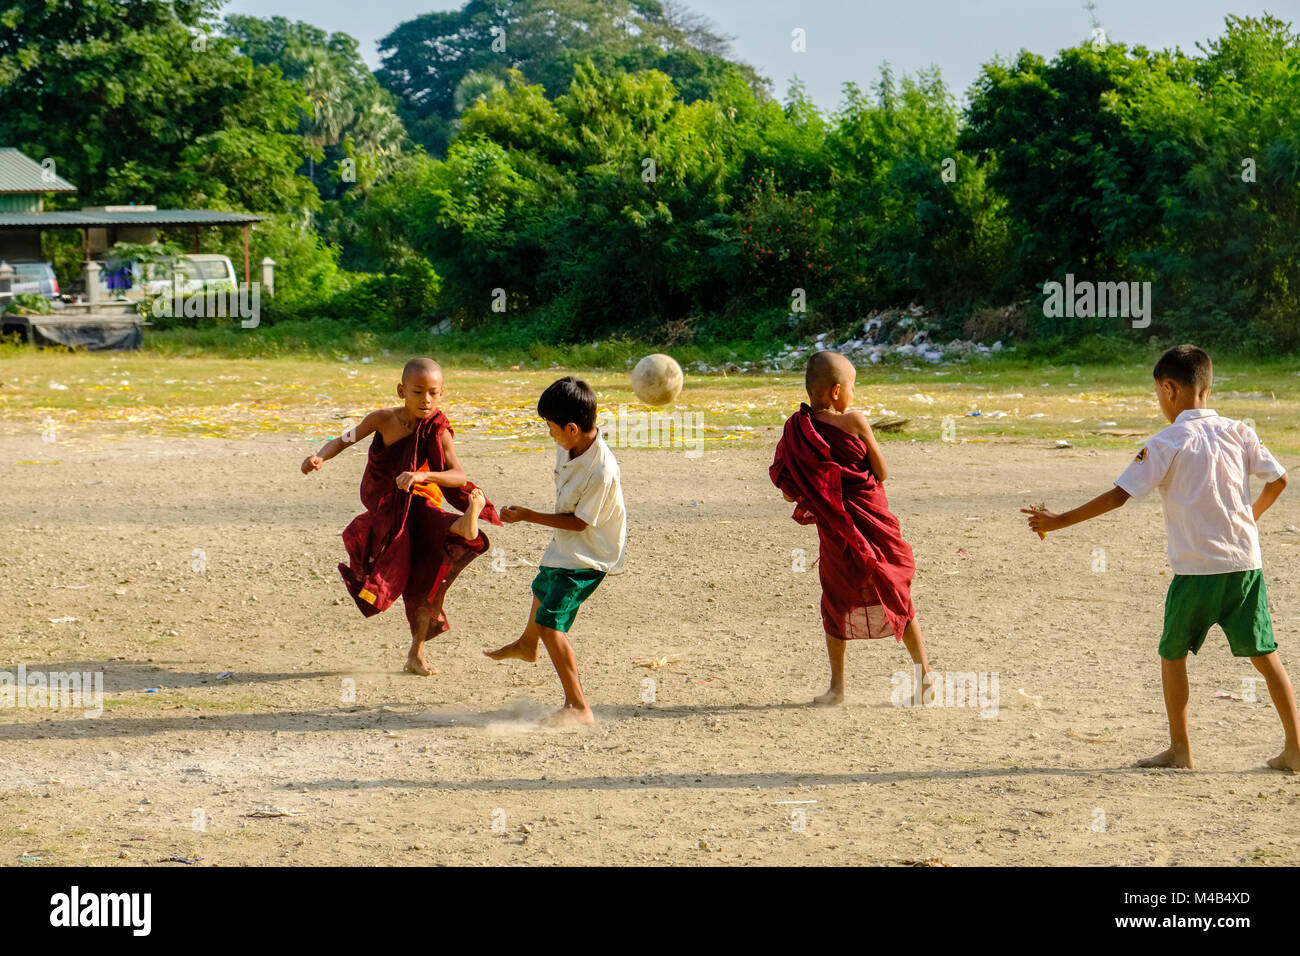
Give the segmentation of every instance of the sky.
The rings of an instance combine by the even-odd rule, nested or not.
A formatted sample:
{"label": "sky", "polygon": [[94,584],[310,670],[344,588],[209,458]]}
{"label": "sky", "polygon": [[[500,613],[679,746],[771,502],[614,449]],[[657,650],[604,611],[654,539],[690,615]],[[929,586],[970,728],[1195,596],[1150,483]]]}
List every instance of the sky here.
{"label": "sky", "polygon": [[[795,76],[803,81],[812,100],[828,112],[841,105],[842,84],[851,81],[868,90],[887,60],[897,76],[937,64],[951,90],[960,97],[978,77],[980,66],[996,54],[1011,56],[1024,47],[1047,58],[1090,37],[1094,15],[1110,40],[1157,49],[1179,47],[1191,54],[1198,43],[1222,34],[1225,15],[1260,16],[1266,12],[1300,25],[1300,0],[1095,0],[1092,15],[1079,0],[728,0],[684,0],[689,8],[710,18],[721,33],[732,36],[732,57],[747,62],[773,81],[774,91],[782,98]],[[464,3],[427,0],[231,0],[223,12],[303,20],[331,32],[344,31],[359,40],[363,54],[372,67],[378,67],[378,41],[401,22],[430,11],[459,9]],[[806,52],[792,51],[792,30],[805,31]]]}

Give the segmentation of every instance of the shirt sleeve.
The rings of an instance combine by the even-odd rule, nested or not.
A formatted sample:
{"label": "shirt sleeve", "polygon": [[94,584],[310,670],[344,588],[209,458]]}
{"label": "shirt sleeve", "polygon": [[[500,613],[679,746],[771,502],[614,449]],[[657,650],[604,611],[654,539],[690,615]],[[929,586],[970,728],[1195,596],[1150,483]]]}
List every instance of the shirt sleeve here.
{"label": "shirt sleeve", "polygon": [[1142,498],[1164,481],[1177,450],[1157,435],[1148,441],[1114,483],[1134,498]]}
{"label": "shirt sleeve", "polygon": [[1285,474],[1286,470],[1259,440],[1256,432],[1247,425],[1242,425],[1245,436],[1244,446],[1248,473],[1252,476],[1268,481],[1273,481]]}
{"label": "shirt sleeve", "polygon": [[602,468],[590,476],[572,513],[590,526],[596,524],[601,516],[605,514],[613,497],[617,492],[617,479],[611,470]]}

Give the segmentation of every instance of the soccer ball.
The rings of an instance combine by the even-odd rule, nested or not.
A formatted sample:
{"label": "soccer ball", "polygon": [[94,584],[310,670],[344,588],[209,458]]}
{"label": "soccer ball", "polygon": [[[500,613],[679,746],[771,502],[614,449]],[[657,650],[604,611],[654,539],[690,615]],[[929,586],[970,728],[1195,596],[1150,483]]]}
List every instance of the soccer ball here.
{"label": "soccer ball", "polygon": [[646,404],[657,406],[665,405],[672,402],[678,397],[683,385],[683,373],[681,367],[671,356],[659,352],[642,358],[633,369],[631,375],[632,388],[638,399]]}

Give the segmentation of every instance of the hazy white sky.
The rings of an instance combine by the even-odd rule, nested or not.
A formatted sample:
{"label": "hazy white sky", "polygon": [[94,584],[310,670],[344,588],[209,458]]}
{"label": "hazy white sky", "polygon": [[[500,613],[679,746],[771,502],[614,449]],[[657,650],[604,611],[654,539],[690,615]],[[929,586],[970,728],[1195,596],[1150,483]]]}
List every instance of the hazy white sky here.
{"label": "hazy white sky", "polygon": [[[980,65],[996,54],[1011,55],[1023,47],[1047,57],[1090,36],[1092,21],[1081,0],[734,0],[687,0],[688,7],[711,18],[722,32],[733,36],[732,55],[751,64],[773,81],[777,93],[783,96],[792,77],[799,76],[818,105],[829,110],[839,105],[842,83],[852,81],[867,89],[887,59],[897,75],[938,64],[949,86],[960,96],[977,77]],[[1299,0],[1096,0],[1095,14],[1111,40],[1154,48],[1178,47],[1193,53],[1196,43],[1221,34],[1226,14],[1259,16],[1267,12],[1293,23],[1300,22]],[[428,11],[458,9],[464,3],[441,0],[232,0],[224,10],[265,17],[280,15],[356,36],[371,67],[378,65],[377,42],[399,23]],[[794,53],[791,48],[791,32],[797,27],[807,32],[807,53]]]}

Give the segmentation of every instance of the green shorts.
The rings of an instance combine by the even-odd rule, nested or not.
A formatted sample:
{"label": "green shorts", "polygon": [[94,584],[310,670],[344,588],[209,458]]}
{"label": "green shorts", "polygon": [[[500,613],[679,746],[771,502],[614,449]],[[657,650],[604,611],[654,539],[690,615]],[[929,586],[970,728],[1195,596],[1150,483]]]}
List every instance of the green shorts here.
{"label": "green shorts", "polygon": [[1262,569],[1251,570],[1207,575],[1175,575],[1169,587],[1165,607],[1164,628],[1158,651],[1161,659],[1180,660],[1189,652],[1198,653],[1212,625],[1218,624],[1226,635],[1233,655],[1237,657],[1257,657],[1276,651]]}
{"label": "green shorts", "polygon": [[561,632],[568,632],[580,606],[594,591],[605,577],[606,572],[593,569],[570,569],[542,566],[532,583],[532,591],[539,603],[534,619],[538,625]]}

